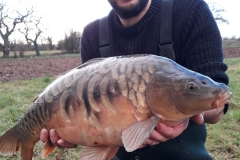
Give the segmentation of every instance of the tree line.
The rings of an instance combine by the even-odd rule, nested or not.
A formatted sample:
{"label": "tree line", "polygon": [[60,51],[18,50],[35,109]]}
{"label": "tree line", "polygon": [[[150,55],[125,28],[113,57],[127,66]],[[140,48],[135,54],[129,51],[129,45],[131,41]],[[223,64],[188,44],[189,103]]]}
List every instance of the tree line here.
{"label": "tree line", "polygon": [[[19,57],[17,56],[24,57],[24,53],[27,51],[34,51],[36,52],[36,56],[40,56],[40,52],[38,51],[55,50],[61,50],[65,52],[66,53],[79,53],[79,46],[81,37],[81,33],[76,31],[71,30],[67,33],[65,33],[65,35],[64,39],[57,41],[59,42],[55,45],[52,41],[52,37],[50,37],[44,38],[44,42],[41,41],[39,44],[36,40],[37,45],[33,43],[35,42],[30,41],[26,41],[18,40],[20,41],[14,40],[10,42],[9,43],[9,47],[8,51],[11,51],[14,55],[14,57]],[[2,49],[4,48],[2,47],[1,47]]]}
{"label": "tree line", "polygon": [[[0,35],[3,41],[3,44],[0,43],[0,49],[3,53],[3,58],[8,58],[10,51],[14,51],[13,52],[16,57],[18,51],[20,56],[24,56],[24,52],[34,50],[37,56],[40,56],[40,50],[51,50],[55,49],[60,50],[64,50],[68,53],[79,53],[79,48],[81,33],[76,31],[71,30],[67,33],[65,33],[64,39],[58,41],[57,46],[53,45],[51,37],[43,37],[42,35],[44,26],[42,23],[42,17],[36,15],[33,8],[29,8],[23,11],[18,10],[14,9],[10,11],[9,8],[6,8],[6,4],[0,2]],[[212,11],[216,21],[219,23],[224,23],[228,24],[227,19],[223,18],[221,13],[226,11],[215,3],[211,3],[209,4],[211,11]],[[12,33],[17,31],[25,37],[25,41],[15,41],[17,40],[10,41],[9,38]],[[46,41],[43,45],[43,42],[39,43],[39,38]]]}
{"label": "tree line", "polygon": [[[0,35],[4,43],[0,43],[0,49],[3,53],[3,58],[8,58],[11,50],[13,52],[15,57],[17,57],[17,53],[22,57],[25,51],[36,51],[36,56],[40,56],[40,50],[52,50],[56,49],[60,50],[64,50],[68,53],[79,53],[79,46],[81,35],[81,33],[76,31],[71,30],[67,33],[65,33],[64,39],[60,40],[56,46],[52,44],[52,37],[43,37],[42,35],[44,26],[42,23],[42,17],[36,15],[33,8],[29,8],[24,11],[15,10],[15,9],[11,10],[7,8],[6,4],[0,2]],[[15,32],[20,32],[24,37],[26,41],[15,41],[17,40],[10,41],[10,36]],[[41,43],[39,42],[41,39]]]}

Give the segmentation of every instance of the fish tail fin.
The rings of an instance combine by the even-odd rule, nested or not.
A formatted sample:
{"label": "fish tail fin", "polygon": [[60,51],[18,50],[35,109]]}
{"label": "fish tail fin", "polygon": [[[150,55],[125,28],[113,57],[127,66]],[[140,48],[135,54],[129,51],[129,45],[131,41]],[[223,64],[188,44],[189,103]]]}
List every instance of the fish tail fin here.
{"label": "fish tail fin", "polygon": [[30,144],[31,145],[26,146],[19,140],[17,135],[16,132],[16,126],[15,126],[11,128],[5,133],[0,137],[0,154],[4,156],[11,155],[13,155],[17,153],[18,152],[20,152],[21,156],[21,160],[32,160],[33,148],[34,145]]}
{"label": "fish tail fin", "polygon": [[47,157],[54,149],[55,147],[51,141],[49,140],[46,142],[45,142],[42,152],[42,157],[43,159]]}
{"label": "fish tail fin", "polygon": [[21,147],[20,142],[17,138],[15,131],[15,127],[13,127],[10,129],[0,137],[0,154],[5,155],[3,156],[11,155],[15,154],[17,151],[21,150]]}

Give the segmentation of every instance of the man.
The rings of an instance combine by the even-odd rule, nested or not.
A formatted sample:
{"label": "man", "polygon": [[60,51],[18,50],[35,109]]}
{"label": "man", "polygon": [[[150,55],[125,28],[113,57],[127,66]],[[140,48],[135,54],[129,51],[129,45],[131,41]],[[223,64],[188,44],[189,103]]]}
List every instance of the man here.
{"label": "man", "polygon": [[[199,72],[208,76],[216,81],[228,84],[228,78],[225,72],[228,68],[223,62],[223,58],[221,38],[217,25],[206,3],[202,0],[174,0],[173,5],[173,23],[172,36],[174,44],[174,50],[177,63],[189,69]],[[108,0],[113,8],[108,17],[109,23],[109,39],[110,53],[107,57],[114,56],[145,53],[160,55],[158,47],[159,43],[161,18],[161,0]],[[123,160],[133,159],[156,160],[208,160],[212,159],[205,149],[204,145],[206,138],[206,128],[204,123],[217,123],[222,117],[228,108],[223,106],[219,110],[218,115],[215,110],[208,111],[193,117],[174,127],[169,127],[161,123],[158,124],[149,139],[142,146],[142,148],[128,154],[123,148],[120,148],[115,158]],[[85,27],[81,41],[81,58],[83,63],[93,58],[101,57],[99,50],[99,20],[96,20]],[[55,131],[51,129],[50,136],[52,141],[56,146],[63,147],[74,147],[74,145],[70,144],[59,138]],[[44,142],[48,137],[48,132],[43,129],[39,138]]]}

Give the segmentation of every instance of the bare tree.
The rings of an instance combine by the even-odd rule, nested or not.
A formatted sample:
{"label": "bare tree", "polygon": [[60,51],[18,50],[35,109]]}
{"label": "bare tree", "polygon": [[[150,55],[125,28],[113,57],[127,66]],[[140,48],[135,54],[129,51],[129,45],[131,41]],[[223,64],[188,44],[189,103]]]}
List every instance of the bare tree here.
{"label": "bare tree", "polygon": [[222,16],[222,12],[223,13],[227,11],[224,9],[225,8],[221,6],[216,3],[209,3],[210,10],[211,10],[213,14],[215,19],[218,23],[222,23],[229,24],[228,20]]}
{"label": "bare tree", "polygon": [[[40,56],[39,46],[37,42],[37,41],[39,37],[42,32],[42,31],[39,27],[40,22],[41,18],[40,16],[40,18],[36,20],[34,24],[35,28],[29,27],[25,22],[25,27],[23,32],[20,28],[19,31],[20,32],[23,34],[24,34],[26,41],[29,42],[33,43],[35,51],[36,51],[36,55],[39,56]],[[30,38],[29,32],[30,33],[31,31],[35,31],[36,28],[36,30],[34,38]]]}
{"label": "bare tree", "polygon": [[33,13],[33,9],[32,8],[28,10],[28,8],[25,14],[23,14],[16,10],[12,11],[16,14],[15,16],[17,17],[10,17],[13,16],[8,13],[10,13],[8,9],[5,12],[4,8],[5,6],[4,4],[0,4],[0,32],[1,38],[2,38],[4,43],[3,46],[3,58],[8,58],[9,56],[9,49],[10,45],[9,40],[9,36],[14,32],[17,25],[21,23],[28,23],[27,18],[28,17]]}

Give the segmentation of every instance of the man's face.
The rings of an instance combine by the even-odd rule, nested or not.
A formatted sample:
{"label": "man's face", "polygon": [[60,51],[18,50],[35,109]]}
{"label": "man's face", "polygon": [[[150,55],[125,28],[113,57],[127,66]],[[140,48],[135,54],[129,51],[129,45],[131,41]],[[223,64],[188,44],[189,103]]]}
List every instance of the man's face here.
{"label": "man's face", "polygon": [[110,4],[117,13],[122,19],[129,19],[138,15],[143,11],[148,2],[148,0],[108,0]]}

